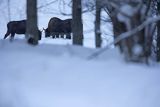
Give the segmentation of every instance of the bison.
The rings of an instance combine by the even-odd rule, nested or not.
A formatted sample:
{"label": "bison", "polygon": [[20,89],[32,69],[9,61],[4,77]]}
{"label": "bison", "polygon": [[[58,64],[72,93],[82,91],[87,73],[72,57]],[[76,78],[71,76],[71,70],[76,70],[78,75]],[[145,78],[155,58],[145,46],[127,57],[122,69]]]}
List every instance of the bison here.
{"label": "bison", "polygon": [[54,18],[51,18],[48,24],[48,28],[46,29],[45,30],[45,37],[49,37],[52,36],[53,38],[57,37],[55,38],[59,38],[59,36],[64,37],[65,34],[67,39],[71,39],[71,35],[72,29],[71,30],[72,19],[70,19],[62,20],[56,17],[52,17]]}
{"label": "bison", "polygon": [[[11,33],[11,39],[12,41],[16,33],[17,34],[25,34],[26,32],[26,20],[21,20],[19,21],[12,21],[8,22],[7,27],[7,31],[4,37],[5,40]],[[38,30],[38,39],[41,40],[41,36],[42,34],[40,30]]]}
{"label": "bison", "polygon": [[61,19],[54,17],[50,19],[48,24],[48,28],[46,29],[45,30],[45,37],[49,37],[52,36],[53,38],[57,37],[58,39],[60,32],[62,32],[62,28],[61,30],[62,26],[61,24],[63,24],[61,22],[63,21]]}

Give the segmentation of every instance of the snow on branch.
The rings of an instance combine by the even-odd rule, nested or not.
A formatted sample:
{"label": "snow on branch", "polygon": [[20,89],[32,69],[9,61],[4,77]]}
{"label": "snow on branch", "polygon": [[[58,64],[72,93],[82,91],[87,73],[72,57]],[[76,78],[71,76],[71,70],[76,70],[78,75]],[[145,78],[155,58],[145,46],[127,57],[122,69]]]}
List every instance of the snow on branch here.
{"label": "snow on branch", "polygon": [[108,45],[106,47],[102,48],[96,52],[87,57],[87,59],[91,60],[92,59],[93,59],[102,53],[106,50],[109,49],[110,45],[116,44],[117,43],[124,39],[125,39],[132,36],[143,29],[144,28],[148,25],[154,23],[158,21],[160,21],[160,16],[155,17],[149,18],[140,25],[133,29],[127,32],[121,34],[115,37],[118,37],[112,42]]}
{"label": "snow on branch", "polygon": [[155,17],[149,18],[140,25],[132,30],[129,31],[122,34],[118,36],[117,37],[114,42],[115,44],[124,39],[129,37],[133,35],[139,31],[140,31],[146,26],[152,23],[156,22],[160,20],[160,16]]}

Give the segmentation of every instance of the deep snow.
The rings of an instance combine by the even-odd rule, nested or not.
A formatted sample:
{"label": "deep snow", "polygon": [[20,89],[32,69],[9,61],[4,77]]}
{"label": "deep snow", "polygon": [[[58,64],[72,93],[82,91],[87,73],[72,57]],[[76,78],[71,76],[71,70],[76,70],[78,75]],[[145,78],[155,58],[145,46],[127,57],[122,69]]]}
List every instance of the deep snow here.
{"label": "deep snow", "polygon": [[[94,42],[94,13],[89,13],[83,14],[84,36],[84,47],[72,46],[72,41],[70,40],[44,38],[44,32],[43,37],[38,46],[34,47],[26,44],[26,40],[24,40],[24,35],[16,35],[14,40],[11,44],[8,39],[6,40],[1,40],[6,32],[6,25],[8,21],[6,0],[0,0],[0,13],[1,17],[0,26],[1,29],[0,34],[0,107],[160,107],[160,65],[154,63],[148,66],[142,64],[126,63],[123,58],[123,57],[116,48],[108,50],[96,58],[92,60],[87,59],[90,55],[98,50],[93,48],[95,47]],[[38,10],[38,25],[39,29],[46,27],[48,22],[51,17],[55,16],[63,19],[70,18],[70,16],[62,16],[59,12],[59,8],[57,2],[45,8]],[[18,20],[25,19],[25,0],[11,0],[11,20]],[[112,42],[112,26],[106,23],[102,23],[103,46]],[[41,6],[46,3],[50,2],[50,0],[38,0],[38,6]],[[65,7],[65,11],[69,12],[71,10],[67,7]],[[103,13],[104,16],[107,16]]]}
{"label": "deep snow", "polygon": [[160,105],[160,71],[159,73],[160,65],[158,64],[154,64],[149,66],[141,64],[125,63],[122,57],[116,49],[111,49],[106,51],[101,55],[99,57],[92,60],[87,60],[87,57],[97,50],[93,49],[85,48],[77,46],[67,45],[41,44],[34,47],[26,44],[24,40],[15,39],[11,44],[8,40],[0,40],[0,103],[0,107],[159,107]]}

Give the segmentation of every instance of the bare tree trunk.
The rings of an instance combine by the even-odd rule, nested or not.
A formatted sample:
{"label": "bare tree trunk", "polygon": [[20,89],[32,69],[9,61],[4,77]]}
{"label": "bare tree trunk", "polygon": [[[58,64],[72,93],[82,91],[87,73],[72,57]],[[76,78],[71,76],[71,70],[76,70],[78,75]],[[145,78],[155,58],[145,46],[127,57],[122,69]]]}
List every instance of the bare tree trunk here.
{"label": "bare tree trunk", "polygon": [[38,43],[38,34],[37,19],[37,0],[27,0],[27,24],[26,35],[28,39],[29,37],[28,41],[29,40],[28,42],[31,44],[37,45]]}
{"label": "bare tree trunk", "polygon": [[[143,22],[149,17],[145,15],[148,14],[148,8],[146,13],[142,13],[141,10],[144,9],[141,5],[145,5],[143,3],[139,4],[139,2],[133,1],[129,2],[117,1],[116,0],[113,2],[112,3],[114,4],[110,4],[114,7],[113,8],[109,8],[111,12],[111,14],[110,16],[113,24],[114,38],[116,39],[118,35],[120,35],[123,33],[130,31],[134,29],[143,23]],[[115,45],[117,45],[119,46],[121,51],[124,55],[126,60],[128,61],[141,62],[146,62],[147,64],[148,58],[150,55],[151,48],[150,47],[152,39],[150,31],[152,30],[148,30],[149,26],[146,26],[145,28],[137,32],[133,35],[127,38],[122,40]],[[138,9],[132,15],[128,16],[127,15],[126,11],[120,12],[124,9],[123,5],[120,4],[122,3],[126,3],[130,8],[134,10],[136,8]],[[115,2],[115,4],[113,3]],[[148,6],[150,6],[149,4]],[[147,32],[149,33],[146,33]],[[148,39],[150,40],[147,40]]]}
{"label": "bare tree trunk", "polygon": [[[117,17],[116,16],[112,16],[111,18],[113,26],[114,39],[116,39],[118,35],[122,34],[122,33],[126,32],[126,25],[123,23],[118,21]],[[121,53],[125,52],[124,51],[123,47],[124,41],[124,40],[121,41],[115,44],[115,46],[118,46],[120,50]]]}
{"label": "bare tree trunk", "polygon": [[95,42],[96,48],[100,48],[101,46],[102,41],[101,36],[101,31],[100,27],[101,23],[100,24],[101,19],[100,21],[101,14],[101,10],[100,1],[98,0],[96,0],[96,13],[95,26]]}
{"label": "bare tree trunk", "polygon": [[72,24],[73,38],[73,44],[78,45],[83,45],[83,31],[82,16],[82,9],[81,0],[73,0],[72,9],[72,17],[73,19]]}
{"label": "bare tree trunk", "polygon": [[[158,63],[160,60],[160,21],[158,21],[157,24],[157,53],[156,51],[157,55],[157,59]],[[160,1],[158,1],[157,4],[157,10],[159,16],[160,14]]]}

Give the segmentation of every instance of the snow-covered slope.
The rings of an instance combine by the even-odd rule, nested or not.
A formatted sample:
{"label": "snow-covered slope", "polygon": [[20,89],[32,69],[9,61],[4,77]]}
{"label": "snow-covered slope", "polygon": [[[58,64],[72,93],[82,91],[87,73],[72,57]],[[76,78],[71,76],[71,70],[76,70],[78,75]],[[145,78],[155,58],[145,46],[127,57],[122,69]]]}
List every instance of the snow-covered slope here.
{"label": "snow-covered slope", "polygon": [[159,68],[160,70],[160,65],[153,65],[149,66],[137,64],[126,64],[118,53],[116,49],[109,50],[105,52],[97,58],[93,60],[87,60],[86,58],[90,55],[97,50],[75,46],[67,45],[40,44],[40,45],[34,47],[26,44],[24,40],[15,39],[12,44],[7,40],[0,40],[0,107],[160,107],[160,75]]}

